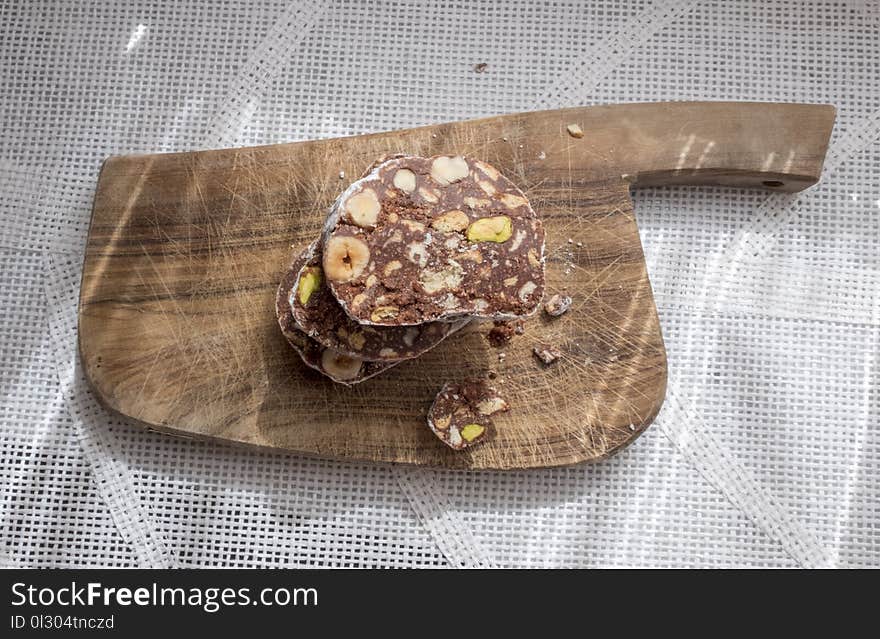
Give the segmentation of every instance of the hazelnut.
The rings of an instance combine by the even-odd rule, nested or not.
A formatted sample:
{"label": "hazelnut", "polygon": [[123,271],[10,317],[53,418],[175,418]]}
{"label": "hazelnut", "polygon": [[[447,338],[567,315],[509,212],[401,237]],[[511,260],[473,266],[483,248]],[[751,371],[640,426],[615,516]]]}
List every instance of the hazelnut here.
{"label": "hazelnut", "polygon": [[367,245],[361,240],[352,236],[334,236],[329,238],[324,247],[323,254],[323,270],[327,278],[335,282],[347,282],[357,278],[362,274],[370,260],[370,251]]}
{"label": "hazelnut", "polygon": [[446,212],[437,217],[431,222],[431,226],[435,229],[442,232],[453,232],[462,231],[466,229],[470,221],[468,217],[463,211],[455,209]]}
{"label": "hazelnut", "polygon": [[437,418],[433,421],[434,427],[438,430],[446,430],[449,426],[451,422],[451,415],[446,415]]}
{"label": "hazelnut", "polygon": [[465,425],[461,428],[460,433],[461,437],[467,442],[472,443],[478,438],[484,434],[486,430],[484,426],[473,423]]}
{"label": "hazelnut", "polygon": [[488,416],[500,412],[509,410],[509,405],[505,400],[497,396],[492,396],[478,401],[475,405],[476,410],[481,414]]}
{"label": "hazelnut", "polygon": [[321,355],[321,367],[329,376],[343,380],[351,380],[357,378],[360,373],[363,362],[361,359],[349,356],[329,348],[326,348]]}
{"label": "hazelnut", "polygon": [[347,218],[351,222],[356,225],[363,228],[373,228],[376,224],[381,207],[376,193],[371,189],[365,189],[362,191],[352,196],[346,201],[344,206]]}
{"label": "hazelnut", "polygon": [[451,157],[441,156],[434,159],[431,168],[431,176],[436,182],[442,186],[446,186],[450,184],[461,180],[468,176],[470,171],[467,163],[463,157],[459,156]]}
{"label": "hazelnut", "polygon": [[412,193],[416,188],[416,177],[414,173],[406,168],[397,170],[393,178],[393,183],[395,187],[407,193]]}

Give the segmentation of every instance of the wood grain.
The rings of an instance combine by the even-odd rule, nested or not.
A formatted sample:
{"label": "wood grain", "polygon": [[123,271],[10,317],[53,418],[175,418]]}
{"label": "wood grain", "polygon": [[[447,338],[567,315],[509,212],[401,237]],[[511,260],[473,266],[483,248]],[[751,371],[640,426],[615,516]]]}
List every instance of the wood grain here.
{"label": "wood grain", "polygon": [[[356,137],[242,149],[110,158],[104,165],[97,189],[83,273],[79,314],[80,350],[85,372],[99,398],[113,410],[159,431],[332,457],[468,468],[522,468],[561,465],[604,458],[629,443],[650,424],[663,402],[666,382],[666,356],[629,192],[630,185],[683,183],[744,185],[793,191],[817,182],[834,117],[831,106],[721,103],[673,103],[594,107],[520,114]],[[351,389],[333,384],[303,366],[275,326],[273,293],[292,250],[316,238],[329,204],[376,156],[400,151],[414,154],[465,153],[494,163],[525,191],[548,229],[548,294],[565,290],[575,298],[572,310],[558,320],[536,315],[506,349],[503,363],[484,339],[485,326],[456,335],[431,352]],[[497,419],[498,438],[464,452],[449,451],[430,434],[423,420],[435,394],[445,381],[491,374],[514,409]],[[564,358],[545,370],[533,357],[530,349],[540,341],[560,347]],[[586,136],[575,140],[565,128],[579,123]]]}

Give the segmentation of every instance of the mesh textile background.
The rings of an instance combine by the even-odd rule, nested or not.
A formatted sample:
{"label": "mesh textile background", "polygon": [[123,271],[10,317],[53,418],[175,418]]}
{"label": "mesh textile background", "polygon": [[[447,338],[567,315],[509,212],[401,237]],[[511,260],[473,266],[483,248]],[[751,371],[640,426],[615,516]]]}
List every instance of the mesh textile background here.
{"label": "mesh textile background", "polygon": [[[345,2],[338,0],[276,2],[169,0],[162,2],[0,2],[0,282],[0,566],[880,566],[880,392],[880,1],[763,1]],[[91,200],[100,163],[109,154],[252,145],[359,133],[539,108],[671,98],[827,102],[840,109],[822,183],[794,197],[731,189],[670,188],[637,191],[635,203],[669,355],[671,388],[659,419],[633,447],[599,465],[516,473],[463,473],[326,461],[234,449],[149,434],[104,413],[84,387],[75,357],[76,302]],[[485,74],[471,71],[477,62],[489,63]]]}

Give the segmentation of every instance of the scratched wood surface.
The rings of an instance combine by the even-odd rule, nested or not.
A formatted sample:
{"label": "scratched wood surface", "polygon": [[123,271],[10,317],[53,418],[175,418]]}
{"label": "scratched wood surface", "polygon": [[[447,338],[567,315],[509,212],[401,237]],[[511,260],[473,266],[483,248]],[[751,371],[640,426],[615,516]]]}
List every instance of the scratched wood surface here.
{"label": "scratched wood surface", "polygon": [[[80,350],[85,372],[99,398],[111,409],[156,430],[323,456],[465,468],[522,468],[561,465],[604,458],[631,442],[649,425],[662,405],[666,383],[666,355],[628,189],[647,184],[734,184],[794,192],[818,180],[835,112],[828,106],[727,103],[670,103],[581,108],[513,115],[356,137],[242,149],[112,158],[105,163],[98,184],[83,273],[79,317]],[[277,329],[273,307],[274,291],[292,251],[315,239],[330,203],[375,158],[388,152],[468,154],[496,165],[525,191],[547,227],[547,293],[566,292],[575,299],[571,312],[555,320],[539,314],[527,321],[524,334],[499,351],[486,343],[484,326],[462,332],[429,353],[351,389],[336,385],[303,366]],[[498,438],[463,452],[449,451],[429,433],[423,418],[442,383],[477,376],[493,377],[513,408],[497,419]],[[541,342],[561,349],[563,358],[548,369],[538,364],[530,351]],[[567,132],[568,124],[579,124],[585,135],[577,139]]]}

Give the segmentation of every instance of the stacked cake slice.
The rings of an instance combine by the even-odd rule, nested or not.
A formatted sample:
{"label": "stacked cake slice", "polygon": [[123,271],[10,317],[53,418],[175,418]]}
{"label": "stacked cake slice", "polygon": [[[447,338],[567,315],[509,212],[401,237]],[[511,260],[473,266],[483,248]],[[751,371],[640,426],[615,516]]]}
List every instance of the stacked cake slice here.
{"label": "stacked cake slice", "polygon": [[544,292],[544,228],[521,190],[488,163],[461,156],[396,156],[376,162],[362,178],[351,184],[333,204],[319,239],[295,256],[278,289],[276,311],[282,331],[307,364],[337,382],[349,385],[363,381],[406,359],[416,358],[474,319],[511,320],[528,316],[538,308]]}

